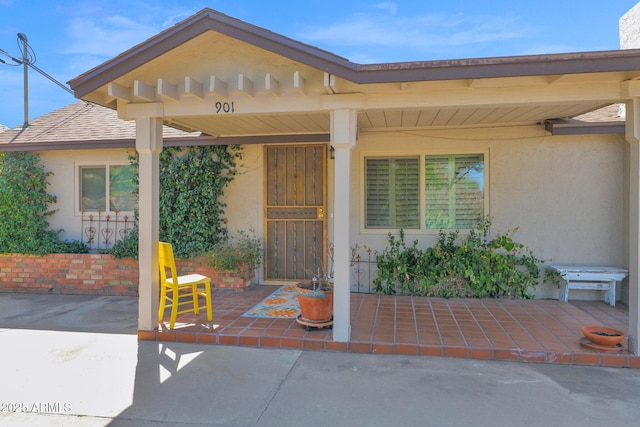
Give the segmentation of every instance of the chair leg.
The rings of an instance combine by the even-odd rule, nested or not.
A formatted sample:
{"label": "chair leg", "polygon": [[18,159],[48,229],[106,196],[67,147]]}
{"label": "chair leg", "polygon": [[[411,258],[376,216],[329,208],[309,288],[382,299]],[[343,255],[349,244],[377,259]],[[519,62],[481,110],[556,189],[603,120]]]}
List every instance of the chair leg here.
{"label": "chair leg", "polygon": [[164,317],[164,313],[166,301],[166,289],[164,285],[161,285],[161,291],[159,308],[158,313],[158,321],[161,323]]}
{"label": "chair leg", "polygon": [[172,291],[172,301],[171,308],[170,325],[170,329],[174,328],[177,317],[178,308],[179,304],[178,305],[179,299],[179,295],[175,295],[174,291],[173,293]]}
{"label": "chair leg", "polygon": [[199,284],[193,284],[191,288],[192,295],[193,301],[193,306],[194,314],[198,315],[200,307],[199,306],[198,285]]}
{"label": "chair leg", "polygon": [[211,290],[211,283],[209,282],[205,282],[206,303],[207,315],[207,319],[210,323],[211,322],[213,317],[212,315],[212,311]]}

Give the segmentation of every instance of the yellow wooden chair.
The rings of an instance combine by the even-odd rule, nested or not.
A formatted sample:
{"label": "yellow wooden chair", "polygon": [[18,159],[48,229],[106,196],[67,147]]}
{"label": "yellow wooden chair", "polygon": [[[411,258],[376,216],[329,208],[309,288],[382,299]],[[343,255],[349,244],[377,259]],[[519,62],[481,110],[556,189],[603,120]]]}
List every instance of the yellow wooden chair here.
{"label": "yellow wooden chair", "polygon": [[[199,301],[200,296],[204,297],[206,302],[207,317],[208,321],[212,321],[212,314],[211,293],[210,288],[211,282],[211,278],[198,274],[191,274],[178,276],[175,265],[175,261],[171,244],[160,242],[158,258],[159,262],[161,279],[160,299],[160,303],[158,315],[160,323],[164,316],[165,308],[171,308],[170,324],[170,328],[173,329],[178,314],[193,312],[197,315],[202,307],[200,306]],[[204,289],[199,289],[201,284]],[[167,278],[167,272],[171,274]]]}

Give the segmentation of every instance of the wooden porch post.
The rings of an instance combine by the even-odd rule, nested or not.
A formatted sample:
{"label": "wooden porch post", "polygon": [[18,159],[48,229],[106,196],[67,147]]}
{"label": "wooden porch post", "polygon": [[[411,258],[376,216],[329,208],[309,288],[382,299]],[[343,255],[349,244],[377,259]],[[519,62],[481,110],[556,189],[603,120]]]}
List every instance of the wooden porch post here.
{"label": "wooden porch post", "polygon": [[331,143],[335,150],[334,179],[334,227],[333,231],[334,239],[334,312],[333,339],[338,342],[347,342],[350,337],[350,246],[350,212],[351,150],[356,145],[357,125],[357,116],[355,110],[342,109],[332,111],[331,118]]}
{"label": "wooden porch post", "polygon": [[640,246],[640,98],[634,97],[626,102],[626,138],[629,144],[629,184],[628,240],[629,296],[629,351],[637,355],[640,354],[640,314],[639,310],[640,302],[639,282]]}
{"label": "wooden porch post", "polygon": [[162,119],[151,114],[147,117],[136,116],[136,149],[139,155],[139,301],[138,330],[154,330],[158,325],[159,289],[158,248],[159,234],[159,155],[162,150]]}

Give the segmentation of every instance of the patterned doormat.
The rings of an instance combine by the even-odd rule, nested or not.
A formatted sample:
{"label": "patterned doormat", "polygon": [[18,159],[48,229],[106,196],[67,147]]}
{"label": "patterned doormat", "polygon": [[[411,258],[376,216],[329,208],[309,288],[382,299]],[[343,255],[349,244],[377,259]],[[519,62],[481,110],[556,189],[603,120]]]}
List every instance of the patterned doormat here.
{"label": "patterned doormat", "polygon": [[299,304],[297,298],[295,298],[296,292],[295,286],[290,285],[286,285],[279,288],[258,304],[243,314],[243,317],[268,318],[296,318],[299,314]]}

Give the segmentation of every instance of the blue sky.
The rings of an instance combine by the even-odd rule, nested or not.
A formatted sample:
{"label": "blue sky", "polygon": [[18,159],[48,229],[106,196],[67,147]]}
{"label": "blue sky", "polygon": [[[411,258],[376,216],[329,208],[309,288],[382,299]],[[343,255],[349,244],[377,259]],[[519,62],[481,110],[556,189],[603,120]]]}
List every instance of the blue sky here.
{"label": "blue sky", "polygon": [[[15,57],[21,57],[17,34],[25,34],[35,55],[35,65],[59,81],[64,83],[206,7],[337,54],[357,63],[366,63],[467,58],[619,49],[619,19],[639,0],[525,0],[459,0],[455,1],[417,0],[375,1],[293,0],[176,1],[160,0],[0,0],[0,49]],[[10,66],[13,62],[0,52],[0,56],[7,64],[0,64],[0,123],[11,127],[23,124],[23,66]],[[31,69],[29,73],[29,120],[76,101],[72,95]]]}

